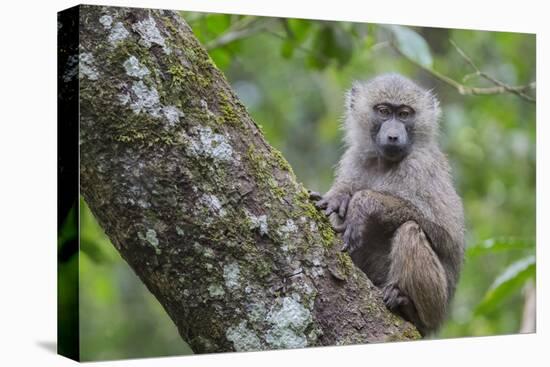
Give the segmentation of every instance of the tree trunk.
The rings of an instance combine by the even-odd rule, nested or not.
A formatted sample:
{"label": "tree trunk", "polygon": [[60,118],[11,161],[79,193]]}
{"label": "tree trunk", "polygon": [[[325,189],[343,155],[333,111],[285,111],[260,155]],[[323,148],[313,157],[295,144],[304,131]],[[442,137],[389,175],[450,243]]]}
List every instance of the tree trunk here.
{"label": "tree trunk", "polygon": [[308,202],[308,195],[281,154],[271,147],[186,23],[173,11],[86,6],[80,6],[80,46],[78,72],[67,72],[67,78],[80,77],[80,183],[81,193],[116,248],[167,311],[184,339],[196,353],[257,350],[375,342],[419,338],[413,326],[387,311],[380,298],[380,293],[360,270],[356,269],[348,256],[339,252],[340,244],[325,218]]}

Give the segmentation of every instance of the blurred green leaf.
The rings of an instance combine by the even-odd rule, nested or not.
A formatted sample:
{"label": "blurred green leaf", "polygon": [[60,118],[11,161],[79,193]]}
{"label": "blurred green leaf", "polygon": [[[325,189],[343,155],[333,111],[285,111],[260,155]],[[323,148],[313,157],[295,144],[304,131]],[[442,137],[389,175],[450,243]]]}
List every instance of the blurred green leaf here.
{"label": "blurred green leaf", "polygon": [[80,243],[80,251],[88,256],[93,262],[98,263],[104,263],[112,260],[105,254],[105,253],[97,242],[89,239],[81,238]]}
{"label": "blurred green leaf", "polygon": [[231,15],[225,14],[212,14],[205,18],[204,19],[207,29],[211,34],[218,35],[224,32],[231,24]]}
{"label": "blurred green leaf", "polygon": [[211,58],[214,62],[217,67],[223,69],[224,69],[230,66],[231,60],[230,52],[225,48],[216,48],[218,49],[210,50],[209,54]]}
{"label": "blurred green leaf", "polygon": [[331,26],[323,26],[315,35],[313,42],[313,54],[309,56],[309,65],[318,69],[322,69],[328,66],[331,60],[336,60],[338,67],[342,67],[348,63],[351,58],[353,51],[353,43],[350,34],[338,26]]}
{"label": "blurred green leaf", "polygon": [[286,59],[292,57],[294,51],[295,45],[294,47],[294,43],[290,38],[289,40],[288,38],[284,40],[281,46],[281,56]]}
{"label": "blurred green leaf", "polygon": [[345,66],[350,60],[353,52],[353,44],[352,39],[350,33],[337,26],[333,28],[333,33],[334,47],[332,55],[338,62],[338,66],[341,67]]}
{"label": "blurred green leaf", "polygon": [[386,26],[392,33],[394,37],[396,47],[405,55],[416,62],[426,67],[432,67],[433,63],[433,60],[429,46],[425,39],[419,34],[413,30],[407,27],[395,25]]}
{"label": "blurred green leaf", "polygon": [[292,37],[295,42],[300,43],[304,41],[311,32],[310,31],[314,23],[308,20],[298,19],[287,19],[286,24]]}
{"label": "blurred green leaf", "polygon": [[495,280],[483,299],[478,305],[475,310],[475,314],[485,314],[496,308],[506,297],[519,290],[524,285],[527,280],[535,277],[536,271],[536,260],[534,255],[532,255],[517,261],[512,264]]}
{"label": "blurred green leaf", "polygon": [[76,238],[78,234],[78,224],[77,222],[78,218],[75,214],[76,208],[76,201],[73,206],[69,211],[58,233],[58,250],[67,242]]}
{"label": "blurred green leaf", "polygon": [[535,241],[526,239],[510,237],[503,238],[493,238],[482,241],[475,244],[467,248],[466,253],[467,257],[473,257],[487,254],[491,254],[495,252],[501,251],[518,250],[532,250],[535,246]]}
{"label": "blurred green leaf", "polygon": [[80,251],[96,263],[107,263],[115,261],[118,257],[115,251],[111,251],[113,246],[101,227],[91,212],[85,200],[81,197],[80,202],[80,224],[81,228],[80,235]]}

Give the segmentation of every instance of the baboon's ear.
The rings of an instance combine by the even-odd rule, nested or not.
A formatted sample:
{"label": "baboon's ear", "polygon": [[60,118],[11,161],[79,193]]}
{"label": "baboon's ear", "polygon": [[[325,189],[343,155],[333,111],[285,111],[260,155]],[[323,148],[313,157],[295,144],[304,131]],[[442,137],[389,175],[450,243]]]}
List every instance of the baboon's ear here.
{"label": "baboon's ear", "polygon": [[361,83],[357,81],[354,81],[351,88],[350,88],[346,94],[346,106],[348,110],[354,110],[355,107],[357,102],[360,91],[362,87]]}

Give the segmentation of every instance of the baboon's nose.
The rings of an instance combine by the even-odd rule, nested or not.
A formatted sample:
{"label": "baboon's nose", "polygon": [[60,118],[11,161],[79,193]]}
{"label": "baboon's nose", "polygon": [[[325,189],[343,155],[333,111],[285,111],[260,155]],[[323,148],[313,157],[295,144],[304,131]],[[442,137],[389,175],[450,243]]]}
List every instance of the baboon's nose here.
{"label": "baboon's nose", "polygon": [[396,135],[389,135],[388,138],[388,143],[398,143],[399,141],[399,137]]}

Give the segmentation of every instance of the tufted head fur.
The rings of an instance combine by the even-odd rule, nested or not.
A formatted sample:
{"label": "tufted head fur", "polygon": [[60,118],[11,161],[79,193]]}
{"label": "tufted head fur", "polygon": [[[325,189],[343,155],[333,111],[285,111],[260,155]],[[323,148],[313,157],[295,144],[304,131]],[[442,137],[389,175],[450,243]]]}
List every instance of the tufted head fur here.
{"label": "tufted head fur", "polygon": [[346,109],[344,125],[346,144],[350,147],[358,148],[369,157],[378,155],[370,130],[376,116],[375,105],[386,103],[398,106],[403,105],[411,107],[415,112],[414,124],[410,127],[410,132],[413,143],[417,148],[422,145],[435,143],[438,132],[438,122],[440,115],[439,102],[431,92],[422,88],[410,80],[398,74],[385,74],[374,78],[368,81],[356,81],[346,95]]}

